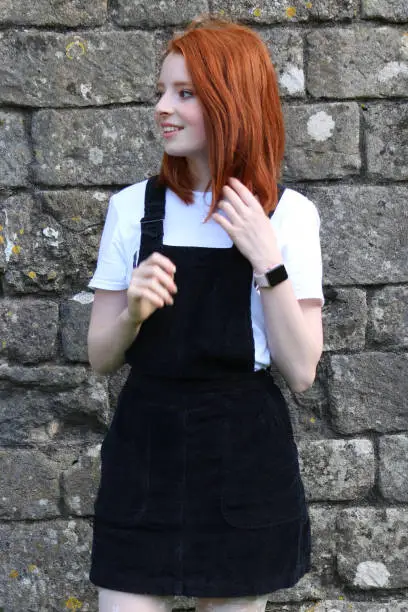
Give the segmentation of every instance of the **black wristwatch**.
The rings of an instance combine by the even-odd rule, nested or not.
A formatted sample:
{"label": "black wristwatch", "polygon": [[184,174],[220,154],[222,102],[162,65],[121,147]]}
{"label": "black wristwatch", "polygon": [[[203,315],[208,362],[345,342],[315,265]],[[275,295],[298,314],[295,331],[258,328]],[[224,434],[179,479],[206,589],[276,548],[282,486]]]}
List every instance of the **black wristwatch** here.
{"label": "black wristwatch", "polygon": [[269,288],[273,287],[282,282],[288,279],[288,275],[284,264],[280,264],[268,270],[263,274],[254,274],[254,283],[257,288]]}

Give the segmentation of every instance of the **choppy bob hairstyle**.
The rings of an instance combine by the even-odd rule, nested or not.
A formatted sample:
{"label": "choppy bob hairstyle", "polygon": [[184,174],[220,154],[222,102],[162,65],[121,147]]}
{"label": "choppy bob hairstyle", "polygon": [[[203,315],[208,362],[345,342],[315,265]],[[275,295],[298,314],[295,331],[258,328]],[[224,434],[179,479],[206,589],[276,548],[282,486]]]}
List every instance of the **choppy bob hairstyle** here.
{"label": "choppy bob hairstyle", "polygon": [[[228,20],[205,16],[197,17],[181,34],[175,36],[169,43],[163,59],[170,53],[179,53],[183,55],[197,96],[202,104],[209,155],[211,179],[206,188],[212,188],[212,202],[207,219],[216,210],[222,188],[230,177],[236,177],[258,197],[266,213],[272,212],[277,205],[277,187],[285,145],[284,123],[275,71],[266,46],[260,37],[251,29]],[[158,181],[170,188],[187,204],[193,202],[193,180],[185,157],[170,156],[164,152]]]}

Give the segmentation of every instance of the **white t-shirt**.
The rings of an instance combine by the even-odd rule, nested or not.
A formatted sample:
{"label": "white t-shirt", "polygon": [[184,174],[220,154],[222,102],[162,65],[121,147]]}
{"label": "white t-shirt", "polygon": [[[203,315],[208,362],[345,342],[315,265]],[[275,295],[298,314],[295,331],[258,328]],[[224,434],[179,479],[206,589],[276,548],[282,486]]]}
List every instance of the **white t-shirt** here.
{"label": "white t-shirt", "polygon": [[[322,262],[319,236],[320,218],[316,207],[309,199],[290,188],[286,188],[271,218],[271,223],[275,231],[279,248],[297,299],[316,298],[324,302],[322,287]],[[140,220],[144,215],[144,199],[147,180],[125,188],[111,197],[100,245],[96,270],[88,286],[93,289],[124,290],[128,288],[132,274],[134,254],[139,252],[141,232]],[[211,193],[194,192],[195,202],[188,206],[171,190],[167,188],[163,241],[164,245],[229,248],[233,243],[224,229],[212,219],[203,224],[211,203]],[[255,352],[255,370],[267,367],[271,360],[268,347],[260,295],[253,286],[251,297],[251,313]]]}

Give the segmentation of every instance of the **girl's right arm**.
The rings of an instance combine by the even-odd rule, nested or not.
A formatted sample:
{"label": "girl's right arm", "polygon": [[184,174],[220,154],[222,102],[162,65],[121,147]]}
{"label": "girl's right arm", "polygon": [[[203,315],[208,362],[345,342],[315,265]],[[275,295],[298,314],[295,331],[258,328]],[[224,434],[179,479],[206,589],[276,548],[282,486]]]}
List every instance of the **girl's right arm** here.
{"label": "girl's right arm", "polygon": [[158,253],[154,253],[133,270],[131,281],[127,290],[116,291],[96,289],[95,293],[88,334],[88,353],[89,361],[93,369],[102,374],[107,374],[115,371],[125,362],[125,352],[130,346],[136,337],[143,322],[158,308],[173,304],[173,295],[178,291],[174,281],[175,266],[168,258]]}

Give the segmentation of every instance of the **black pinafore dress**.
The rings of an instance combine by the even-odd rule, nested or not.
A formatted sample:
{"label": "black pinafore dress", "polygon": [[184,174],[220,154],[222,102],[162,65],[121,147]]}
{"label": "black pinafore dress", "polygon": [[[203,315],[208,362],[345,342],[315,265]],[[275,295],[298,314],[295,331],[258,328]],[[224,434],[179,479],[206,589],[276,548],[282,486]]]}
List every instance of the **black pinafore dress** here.
{"label": "black pinafore dress", "polygon": [[299,469],[298,456],[286,402],[272,378],[265,370],[254,372],[254,346],[250,306],[252,267],[238,249],[172,246],[163,245],[163,221],[165,213],[165,188],[157,185],[154,177],[147,182],[139,263],[156,250],[170,258],[176,266],[175,280],[178,290],[173,305],[159,309],[144,322],[137,337],[125,354],[132,368],[118,399],[117,408],[101,449],[101,480],[95,504],[94,530],[90,579],[95,585],[128,593],[206,597],[239,597],[265,594],[294,585],[310,568],[310,523]]}

